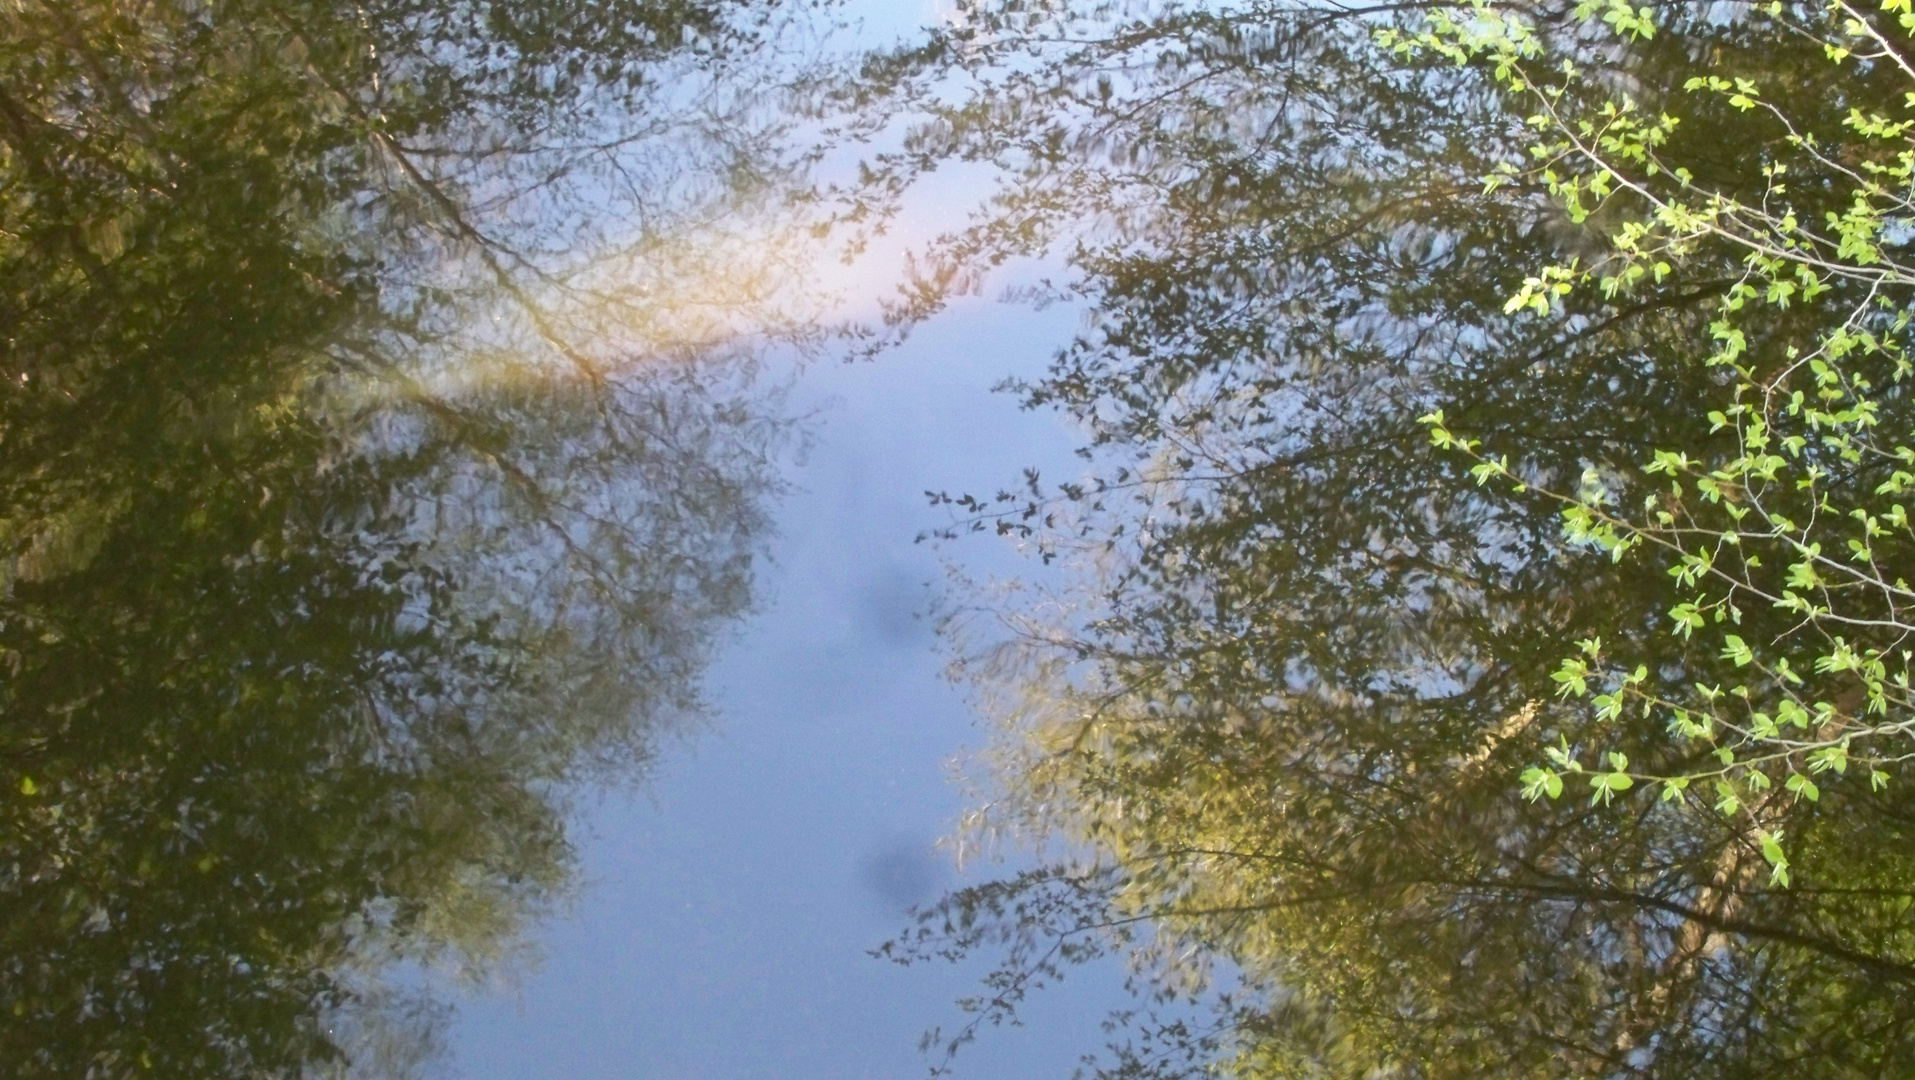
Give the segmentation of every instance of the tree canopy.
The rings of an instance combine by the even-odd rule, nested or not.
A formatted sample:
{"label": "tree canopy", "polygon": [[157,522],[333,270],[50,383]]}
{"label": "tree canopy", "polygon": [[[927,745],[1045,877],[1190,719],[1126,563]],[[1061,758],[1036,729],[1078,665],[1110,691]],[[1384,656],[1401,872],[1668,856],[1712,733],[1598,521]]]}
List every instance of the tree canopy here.
{"label": "tree canopy", "polygon": [[[721,208],[741,218],[782,181],[764,102],[788,72],[769,51],[772,4],[659,0],[471,4],[186,0],[134,4],[31,0],[0,9],[0,889],[0,1057],[24,1076],[303,1077],[351,1067],[402,1013],[379,976],[394,960],[484,962],[567,881],[567,794],[580,776],[630,776],[663,732],[699,709],[697,677],[724,622],[744,610],[785,424],[755,374],[752,341],[789,330],[778,297],[754,286],[721,232],[694,251],[674,230]],[[723,89],[692,77],[750,64],[758,74]]]}
{"label": "tree canopy", "polygon": [[1004,258],[1050,252],[1070,267],[1041,297],[1082,303],[1087,328],[1022,395],[1083,425],[1088,477],[988,498],[952,497],[957,526],[1015,534],[1077,569],[1074,588],[957,623],[960,659],[1001,724],[982,827],[1061,842],[1051,869],[951,896],[894,953],[1008,946],[977,1019],[997,1021],[1071,960],[1114,949],[1134,962],[1166,1011],[1129,1017],[1103,1069],[1111,1075],[1374,1076],[1858,1076],[1907,1071],[1911,926],[1899,533],[1906,331],[1907,39],[1903,12],[1797,5],[1317,6],[1253,3],[1230,7],[974,5],[939,38],[884,68],[924,118],[886,183],[952,158],[994,162],[1008,178],[970,229],[946,239],[896,313],[906,326]]}

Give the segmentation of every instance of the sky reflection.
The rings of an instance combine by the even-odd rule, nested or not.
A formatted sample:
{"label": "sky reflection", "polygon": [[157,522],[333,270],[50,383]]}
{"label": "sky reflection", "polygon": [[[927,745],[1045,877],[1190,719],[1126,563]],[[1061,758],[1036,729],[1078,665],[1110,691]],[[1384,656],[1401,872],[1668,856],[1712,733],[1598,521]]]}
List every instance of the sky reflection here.
{"label": "sky reflection", "polygon": [[[923,613],[942,572],[939,550],[913,539],[941,519],[920,494],[928,488],[994,489],[1029,464],[1070,471],[1071,434],[1052,417],[1018,412],[1013,398],[988,391],[1002,377],[1037,371],[1074,324],[1075,314],[968,299],[899,350],[871,363],[819,366],[801,377],[794,405],[822,409],[813,454],[793,475],[798,490],[774,510],[780,533],[765,583],[769,603],[724,653],[709,680],[719,719],[664,759],[652,784],[636,799],[610,801],[592,814],[584,851],[585,885],[573,914],[537,933],[544,962],[515,988],[465,1003],[453,1038],[459,1074],[477,1080],[529,1077],[788,1078],[913,1077],[928,1068],[915,1046],[923,1029],[959,1019],[952,1000],[972,989],[975,969],[899,969],[864,953],[904,925],[897,901],[925,899],[955,877],[948,852],[930,846],[953,828],[963,803],[947,772],[951,758],[980,741],[959,690],[947,682]],[[1030,1029],[993,1033],[960,1057],[960,1074],[1017,1079],[1065,1076],[1116,996],[1112,985],[1050,995],[1036,1004]],[[973,571],[1034,569],[1003,541],[976,536],[947,550]]]}

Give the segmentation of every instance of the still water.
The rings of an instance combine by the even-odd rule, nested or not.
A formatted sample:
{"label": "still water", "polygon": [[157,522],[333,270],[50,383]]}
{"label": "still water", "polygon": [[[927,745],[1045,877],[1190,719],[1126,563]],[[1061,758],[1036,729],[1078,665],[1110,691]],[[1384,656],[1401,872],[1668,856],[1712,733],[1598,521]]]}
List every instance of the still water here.
{"label": "still water", "polygon": [[[944,483],[991,484],[1029,463],[1068,458],[1066,434],[987,389],[1037,336],[1069,329],[1071,315],[1046,321],[998,304],[974,301],[947,330],[928,332],[890,360],[807,372],[802,392],[823,404],[814,446],[779,506],[765,612],[750,618],[711,670],[717,719],[667,758],[636,798],[596,809],[583,853],[585,886],[572,913],[539,933],[544,961],[512,991],[461,1004],[454,1038],[462,1073],[474,1077],[568,1076],[907,1077],[927,1068],[916,1047],[922,1030],[958,1016],[952,1002],[973,990],[978,969],[898,968],[865,952],[902,929],[904,906],[926,903],[958,880],[948,853],[932,843],[951,832],[963,807],[948,761],[982,737],[960,691],[946,680],[923,610],[942,573],[938,553],[912,541],[918,530],[936,523],[919,492]],[[1067,1076],[1113,996],[1106,990],[1049,1001],[1031,1028],[998,1035],[967,1056],[967,1069],[1002,1077]],[[1015,555],[983,569],[1028,570]]]}
{"label": "still water", "polygon": [[985,484],[1059,448],[1059,431],[1025,423],[987,387],[1043,352],[986,313],[875,368],[843,369],[829,320],[869,313],[883,275],[838,273],[834,247],[795,240],[790,133],[748,99],[820,61],[824,19],[786,18],[774,4],[522,8],[491,26],[398,4],[342,30],[324,3],[33,6],[9,11],[4,260],[7,366],[0,620],[6,785],[0,1047],[12,1076],[88,1075],[877,1076],[921,1070],[914,1045],[961,984],[864,955],[955,880],[939,840],[958,815],[942,766],[970,737],[960,698],[941,678],[925,616],[941,563],[914,535],[938,523],[920,493],[959,481]]}
{"label": "still water", "polygon": [[[1103,1043],[1088,1075],[1117,1078],[1849,1078],[1915,1075],[1915,865],[1908,518],[1913,197],[1907,6],[1536,3],[1460,25],[1448,6],[1068,0],[850,7],[774,0],[13,0],[0,4],[0,1071],[25,1078],[1062,1076]],[[1511,76],[1542,55],[1554,90]]]}

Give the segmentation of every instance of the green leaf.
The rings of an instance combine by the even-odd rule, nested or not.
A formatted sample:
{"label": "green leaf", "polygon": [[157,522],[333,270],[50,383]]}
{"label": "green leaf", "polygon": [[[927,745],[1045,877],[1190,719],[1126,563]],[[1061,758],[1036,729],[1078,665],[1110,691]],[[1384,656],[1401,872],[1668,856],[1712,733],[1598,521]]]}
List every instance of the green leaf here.
{"label": "green leaf", "polygon": [[1606,804],[1610,802],[1615,794],[1630,789],[1634,783],[1633,779],[1625,773],[1607,773],[1593,774],[1589,777],[1592,788],[1591,805],[1600,802]]}
{"label": "green leaf", "polygon": [[1739,667],[1746,666],[1753,661],[1752,651],[1739,636],[1731,634],[1724,637],[1725,647],[1720,654],[1722,658],[1731,660]]}
{"label": "green leaf", "polygon": [[1532,766],[1522,774],[1525,798],[1533,802],[1544,796],[1552,800],[1560,796],[1563,786],[1560,776],[1552,770]]}
{"label": "green leaf", "polygon": [[1772,834],[1766,831],[1758,831],[1756,836],[1763,855],[1772,867],[1771,882],[1786,888],[1789,883],[1788,869],[1789,863],[1781,845],[1782,834],[1778,831]]}
{"label": "green leaf", "polygon": [[1719,797],[1716,806],[1717,811],[1726,816],[1732,816],[1739,810],[1741,803],[1732,785],[1723,780],[1719,780],[1714,784]]}
{"label": "green leaf", "polygon": [[1589,668],[1579,660],[1568,659],[1563,661],[1558,670],[1550,677],[1559,684],[1558,691],[1559,696],[1584,696],[1588,693],[1587,679]]}

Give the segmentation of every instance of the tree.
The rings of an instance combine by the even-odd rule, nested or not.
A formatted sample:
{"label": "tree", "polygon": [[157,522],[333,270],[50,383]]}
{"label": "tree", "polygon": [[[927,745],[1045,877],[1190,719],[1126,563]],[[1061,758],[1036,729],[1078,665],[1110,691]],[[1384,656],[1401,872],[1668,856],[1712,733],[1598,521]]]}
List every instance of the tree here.
{"label": "tree", "polygon": [[[626,777],[648,761],[661,731],[698,709],[697,677],[724,622],[745,609],[783,425],[753,379],[749,330],[778,334],[785,297],[758,295],[694,323],[640,294],[664,279],[692,284],[708,252],[676,254],[676,222],[766,199],[786,177],[745,100],[678,74],[768,58],[772,8],[756,3],[61,3],[12,5],[0,22],[0,671],[0,912],[0,1053],[18,1076],[304,1076],[352,1066],[346,1032],[378,1025],[382,969],[398,958],[484,964],[567,880],[567,794],[581,777]],[[575,217],[584,198],[624,221]]]}
{"label": "tree", "polygon": [[[1206,965],[1241,979],[1204,1029],[1174,1009],[1117,1048],[1112,1075],[1183,1075],[1219,1062],[1230,1075],[1874,1075],[1908,1068],[1908,803],[1895,786],[1842,785],[1726,818],[1695,787],[1670,801],[1626,800],[1622,780],[1597,783],[1616,803],[1521,801],[1515,774],[1591,721],[1554,692],[1574,640],[1600,640],[1641,694],[1679,701],[1736,669],[1720,645],[1666,632],[1673,553],[1593,560],[1581,549],[1617,512],[1562,533],[1562,497],[1587,515],[1664,496],[1656,451],[1682,450],[1716,468],[1739,453],[1709,415],[1734,397],[1728,370],[1703,364],[1723,305],[1744,296],[1746,247],[1698,242],[1669,258],[1640,203],[1587,196],[1595,164],[1506,168],[1627,92],[1638,116],[1681,115],[1652,148],[1693,189],[1757,207],[1771,179],[1749,165],[1790,134],[1734,100],[1737,75],[1787,87],[1798,135],[1837,144],[1850,108],[1895,116],[1904,90],[1883,68],[1832,68],[1811,12],[1655,6],[1653,36],[1622,36],[1565,4],[1520,13],[1540,71],[1572,58],[1578,72],[1541,137],[1524,122],[1539,106],[1457,14],[1251,5],[1236,10],[982,8],[891,70],[929,114],[897,176],[954,156],[997,162],[1011,177],[973,229],[950,239],[899,316],[907,325],[996,261],[1037,249],[1064,252],[1073,275],[1047,295],[1086,303],[1089,328],[1024,395],[1083,422],[1092,477],[997,500],[958,499],[959,525],[1013,532],[1081,568],[1077,590],[958,627],[969,669],[1004,727],[985,826],[1062,839],[1069,852],[1049,873],[955,895],[898,948],[908,955],[1009,941],[1008,963],[978,1007],[995,1020],[1064,959],[1115,947],[1172,999],[1207,987]],[[1824,273],[1818,305],[1744,304],[1736,326],[1750,349],[1775,359],[1870,301],[1870,281]],[[1601,774],[1681,775],[1703,750],[1667,737],[1667,715],[1605,714]],[[1478,445],[1518,483],[1479,490],[1464,456],[1429,451],[1427,416]],[[1630,289],[1554,287],[1614,254],[1617,234],[1638,239]],[[1849,186],[1797,184],[1796,221],[1846,212]],[[1796,622],[1790,612],[1744,603],[1741,639],[1767,642]],[[941,106],[953,69],[986,85],[977,97]],[[1902,431],[1901,394],[1874,397],[1878,428]],[[1727,95],[1678,89],[1705,70],[1732,80]],[[1775,835],[1789,837],[1790,885],[1771,880]],[[1895,312],[1864,328],[1890,339]]]}
{"label": "tree", "polygon": [[[1532,95],[1542,108],[1532,122],[1556,137],[1531,151],[1545,162],[1537,171],[1573,215],[1587,215],[1586,198],[1632,204],[1610,236],[1614,251],[1588,268],[1557,265],[1528,280],[1507,307],[1547,309],[1550,294],[1585,283],[1614,296],[1682,261],[1741,262],[1744,273],[1720,302],[1708,364],[1732,372],[1722,409],[1710,411],[1711,433],[1733,429],[1733,443],[1658,451],[1643,471],[1671,477],[1665,492],[1645,498],[1641,521],[1613,510],[1599,474],[1562,500],[1568,535],[1621,559],[1640,543],[1664,548],[1678,585],[1700,593],[1670,609],[1674,634],[1686,638],[1712,621],[1741,630],[1745,605],[1774,608],[1792,623],[1757,646],[1723,630],[1721,656],[1757,679],[1698,686],[1679,702],[1644,693],[1634,672],[1614,671],[1611,693],[1597,696],[1598,720],[1612,720],[1627,706],[1666,710],[1672,734],[1711,751],[1711,767],[1638,778],[1617,755],[1590,776],[1601,800],[1649,778],[1672,800],[1698,780],[1709,780],[1724,813],[1746,812],[1758,826],[1777,782],[1795,798],[1820,798],[1813,774],[1841,775],[1856,763],[1878,788],[1909,758],[1905,595],[1906,508],[1899,503],[1915,453],[1897,439],[1899,385],[1911,369],[1903,350],[1911,276],[1899,258],[1911,168],[1903,125],[1865,107],[1915,74],[1896,43],[1915,24],[1897,4],[1883,7],[1900,25],[1839,3],[1817,20],[1773,14],[1785,28],[1820,41],[1845,90],[1866,83],[1869,94],[1830,94],[1825,102],[1765,103],[1758,78],[1698,75],[1684,84],[1773,125],[1760,166],[1760,199],[1701,186],[1662,149],[1679,117],[1640,118],[1629,99],[1605,101],[1591,119],[1575,120],[1575,85],[1540,85],[1528,73],[1544,52],[1520,24],[1490,17],[1442,21],[1425,42],[1460,59],[1491,56],[1513,92]],[[1810,319],[1784,334],[1750,336],[1745,308],[1810,306]],[[1479,480],[1513,477],[1508,465],[1449,433],[1437,415],[1429,420],[1436,443],[1476,457]],[[1601,643],[1592,641],[1556,675],[1567,695],[1582,696]],[[1630,37],[1653,37],[1655,25],[1619,7],[1604,18]],[[1560,794],[1561,774],[1539,766],[1526,774],[1533,794]],[[1764,832],[1764,848],[1779,884],[1790,876],[1780,840]],[[1582,773],[1565,737],[1555,762]]]}

